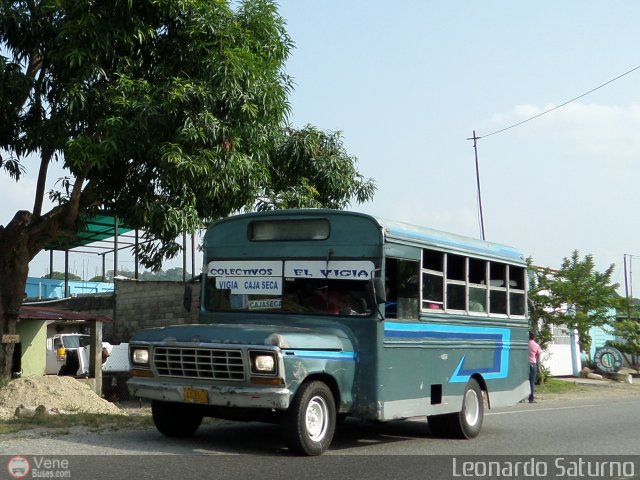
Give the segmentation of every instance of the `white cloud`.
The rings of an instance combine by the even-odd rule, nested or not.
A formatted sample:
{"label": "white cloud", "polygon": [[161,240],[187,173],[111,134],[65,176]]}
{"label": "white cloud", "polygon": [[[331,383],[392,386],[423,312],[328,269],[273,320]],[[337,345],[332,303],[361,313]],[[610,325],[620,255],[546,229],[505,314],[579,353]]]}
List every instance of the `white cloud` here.
{"label": "white cloud", "polygon": [[[533,142],[550,143],[556,148],[561,148],[564,154],[574,156],[582,161],[610,164],[613,162],[623,164],[636,161],[640,156],[640,104],[634,103],[624,106],[614,106],[575,102],[550,112],[511,129],[509,133],[524,137]],[[487,125],[487,129],[493,131],[513,125],[541,114],[555,107],[555,105],[526,105],[517,105],[512,111],[493,115]],[[507,135],[507,131],[496,135]]]}

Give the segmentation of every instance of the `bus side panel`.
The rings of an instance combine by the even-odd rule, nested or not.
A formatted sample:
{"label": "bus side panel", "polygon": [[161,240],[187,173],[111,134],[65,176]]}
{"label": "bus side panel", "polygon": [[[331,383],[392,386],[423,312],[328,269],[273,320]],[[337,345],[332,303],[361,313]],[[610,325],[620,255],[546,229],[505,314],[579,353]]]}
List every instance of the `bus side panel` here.
{"label": "bus side panel", "polygon": [[319,378],[324,379],[328,376],[333,380],[327,382],[331,388],[335,388],[339,398],[339,403],[335,406],[339,412],[351,411],[353,403],[353,387],[356,374],[356,352],[302,351],[283,350],[283,354],[287,383],[287,387],[294,395],[300,385],[311,378]]}
{"label": "bus side panel", "polygon": [[386,320],[380,370],[380,387],[381,420],[448,413],[460,411],[462,406],[462,395],[471,376],[479,376],[486,384],[491,406],[515,404],[527,394],[523,390],[527,377],[526,371],[528,367],[525,348],[526,327],[513,322],[493,321],[489,318],[471,319],[467,317],[449,318],[446,324],[442,322],[442,315],[422,315],[419,322]]}

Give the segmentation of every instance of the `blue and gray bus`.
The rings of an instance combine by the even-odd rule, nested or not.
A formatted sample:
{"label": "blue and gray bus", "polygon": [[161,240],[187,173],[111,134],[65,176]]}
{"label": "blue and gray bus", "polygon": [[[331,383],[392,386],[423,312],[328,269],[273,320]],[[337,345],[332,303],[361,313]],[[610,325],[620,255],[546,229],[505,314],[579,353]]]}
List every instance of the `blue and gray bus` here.
{"label": "blue and gray bus", "polygon": [[480,433],[485,407],[513,405],[528,395],[527,277],[524,256],[511,247],[402,223],[378,219],[362,213],[317,209],[302,209],[243,214],[223,219],[210,226],[205,236],[199,324],[145,329],[130,339],[131,379],[128,386],[133,395],[151,400],[153,417],[157,430],[170,437],[184,437],[196,432],[204,416],[233,419],[279,421],[287,445],[294,453],[320,455],[330,446],[337,424],[349,416],[382,422],[426,415],[432,434],[472,439]]}

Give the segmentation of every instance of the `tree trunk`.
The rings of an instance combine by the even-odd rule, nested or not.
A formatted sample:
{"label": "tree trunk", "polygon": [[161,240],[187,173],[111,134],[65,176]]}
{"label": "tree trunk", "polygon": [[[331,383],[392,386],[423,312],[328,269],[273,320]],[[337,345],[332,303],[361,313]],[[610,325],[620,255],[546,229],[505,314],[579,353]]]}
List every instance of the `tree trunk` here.
{"label": "tree trunk", "polygon": [[[65,237],[70,238],[76,231],[76,225],[79,215],[78,202],[70,202],[52,209],[47,215],[35,216],[27,211],[18,211],[6,227],[0,226],[0,335],[15,334],[20,308],[23,302],[30,261],[51,242]],[[11,372],[11,367],[14,345],[7,343],[0,343],[0,376],[9,376]]]}
{"label": "tree trunk", "polygon": [[[29,264],[32,257],[29,246],[29,230],[28,226],[31,219],[30,212],[18,212],[7,228],[0,227],[0,335],[15,334],[16,330],[19,312],[24,296]],[[2,343],[0,350],[0,376],[10,376],[12,360],[14,343]]]}

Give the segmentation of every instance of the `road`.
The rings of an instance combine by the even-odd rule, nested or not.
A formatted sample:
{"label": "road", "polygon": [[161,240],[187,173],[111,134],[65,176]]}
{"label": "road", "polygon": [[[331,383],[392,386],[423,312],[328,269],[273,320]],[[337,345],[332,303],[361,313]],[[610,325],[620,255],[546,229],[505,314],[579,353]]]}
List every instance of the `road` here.
{"label": "road", "polygon": [[[124,478],[134,465],[136,472],[135,478],[166,478],[173,467],[185,478],[199,475],[196,470],[189,474],[189,468],[197,469],[204,461],[211,468],[212,456],[218,456],[215,462],[216,478],[273,478],[267,472],[276,472],[290,478],[300,475],[307,480],[314,465],[321,466],[322,478],[327,478],[334,467],[341,477],[360,478],[400,478],[397,472],[413,468],[415,473],[423,472],[427,461],[433,478],[450,478],[446,476],[434,476],[434,465],[445,473],[451,469],[451,456],[498,455],[508,456],[577,455],[633,455],[638,459],[640,434],[640,395],[625,395],[566,400],[545,401],[535,404],[519,404],[513,407],[486,412],[482,434],[471,441],[436,438],[431,435],[424,420],[396,422],[379,425],[348,420],[337,434],[331,448],[322,458],[307,459],[290,456],[282,441],[278,427],[274,425],[230,423],[203,425],[194,437],[179,441],[169,440],[153,430],[72,434],[42,438],[0,438],[0,455],[42,456],[74,459],[69,455],[87,455],[107,457],[74,461],[76,474],[71,478],[85,478],[77,473],[83,468],[95,468],[103,472],[101,465],[106,465],[111,473],[121,467],[124,473],[103,478]],[[446,456],[444,462],[424,456]],[[169,457],[174,455],[191,455],[187,457]],[[93,472],[92,478],[101,478]],[[113,455],[131,456],[119,458]]]}

